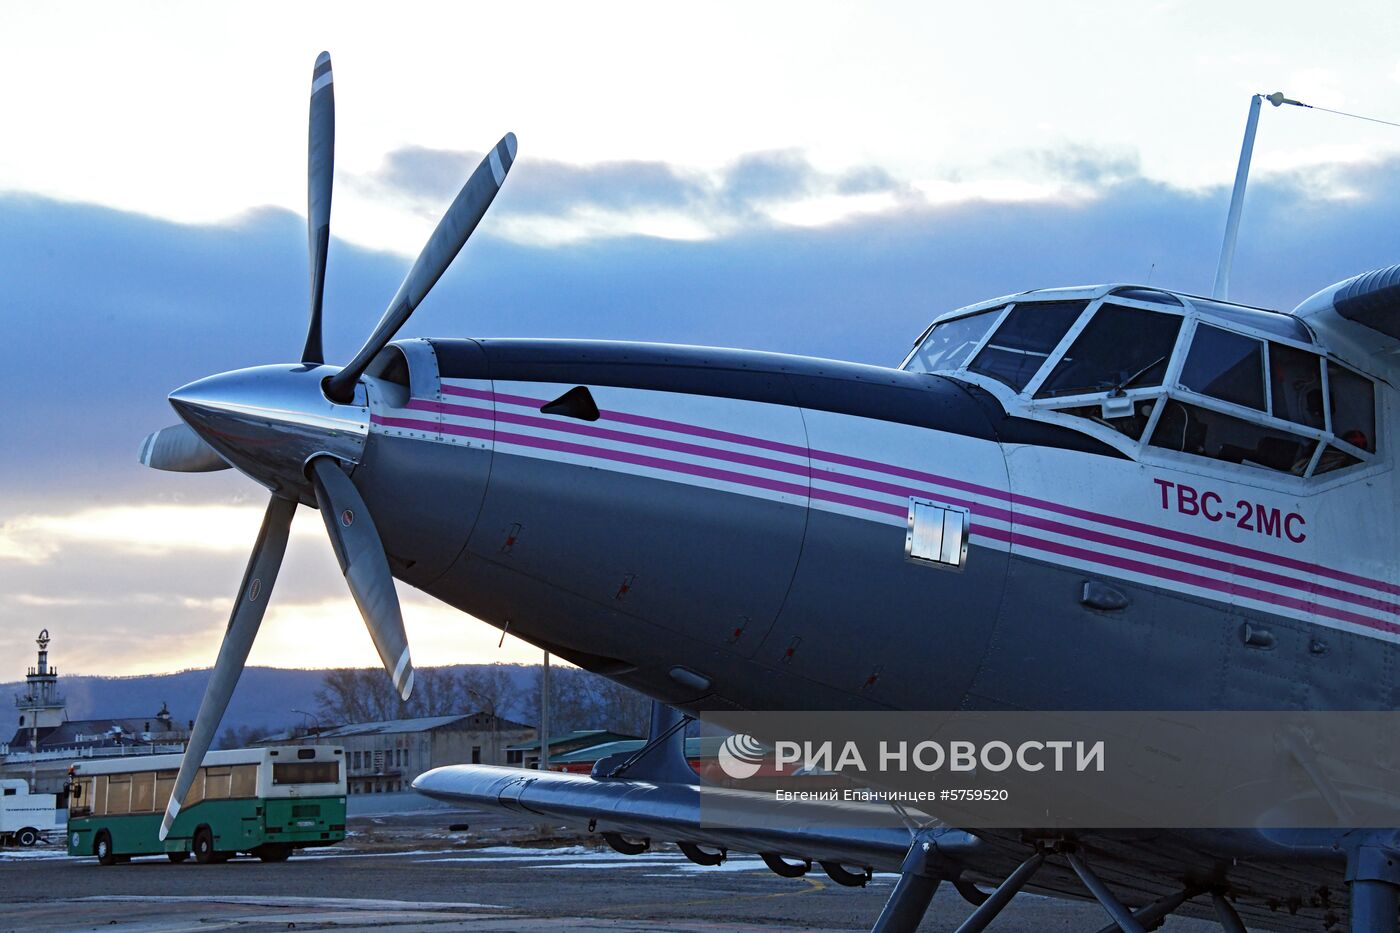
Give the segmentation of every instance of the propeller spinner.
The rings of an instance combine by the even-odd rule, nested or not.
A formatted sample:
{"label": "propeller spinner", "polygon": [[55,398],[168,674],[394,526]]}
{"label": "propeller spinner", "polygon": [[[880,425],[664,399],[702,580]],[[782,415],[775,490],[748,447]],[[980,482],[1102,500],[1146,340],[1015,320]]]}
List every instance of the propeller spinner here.
{"label": "propeller spinner", "polygon": [[402,616],[384,548],[371,514],[347,470],[358,463],[368,431],[367,410],[356,402],[356,385],[371,361],[388,344],[452,262],[489,207],[514,162],[517,140],[509,132],[484,158],[445,213],[374,330],[350,363],[341,369],[324,366],[321,331],[334,161],[334,94],[330,55],[323,52],[314,65],[310,101],[308,160],[308,242],[310,258],[310,318],[300,363],[256,367],[206,378],[176,390],[169,398],[183,422],[152,433],[142,445],[141,462],[156,469],[196,473],[234,466],[273,491],[160,828],[159,837],[165,840],[216,732],[247,659],[281,564],[297,503],[314,503],[320,509],[341,569],[396,692],[406,701],[412,693],[414,674]]}

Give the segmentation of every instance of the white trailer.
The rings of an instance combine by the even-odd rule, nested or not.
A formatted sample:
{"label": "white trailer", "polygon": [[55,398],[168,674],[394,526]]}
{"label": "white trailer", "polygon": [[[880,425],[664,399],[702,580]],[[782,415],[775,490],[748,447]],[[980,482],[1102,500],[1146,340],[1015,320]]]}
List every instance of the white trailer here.
{"label": "white trailer", "polygon": [[0,847],[10,845],[33,846],[57,828],[57,799],[55,794],[30,794],[27,781],[14,779],[0,779]]}

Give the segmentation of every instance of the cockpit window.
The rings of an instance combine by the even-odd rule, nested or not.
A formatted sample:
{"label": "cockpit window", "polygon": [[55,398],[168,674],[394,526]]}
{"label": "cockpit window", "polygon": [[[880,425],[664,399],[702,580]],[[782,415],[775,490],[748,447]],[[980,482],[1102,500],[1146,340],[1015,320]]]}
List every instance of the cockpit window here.
{"label": "cockpit window", "polygon": [[1353,446],[1369,452],[1375,452],[1375,408],[1374,387],[1371,381],[1329,361],[1327,367],[1331,404],[1331,431],[1334,436]]}
{"label": "cockpit window", "polygon": [[1112,395],[1134,387],[1160,385],[1165,375],[1182,322],[1181,316],[1135,308],[1106,304],[1098,309],[1036,393],[1037,398],[1077,395],[1109,390]]}
{"label": "cockpit window", "polygon": [[997,308],[946,321],[933,327],[905,368],[930,373],[959,369],[978,344],[995,321],[1002,308]]}
{"label": "cockpit window", "polygon": [[1244,419],[1226,415],[1174,399],[1168,399],[1149,443],[1154,447],[1194,454],[1228,462],[1261,467],[1303,476],[1310,464],[1319,441]]}
{"label": "cockpit window", "polygon": [[1273,415],[1278,418],[1316,428],[1324,428],[1323,396],[1321,377],[1321,358],[1316,354],[1285,345],[1271,342],[1269,346],[1269,377]]}
{"label": "cockpit window", "polygon": [[968,367],[969,371],[989,376],[1019,392],[1036,373],[1087,305],[1087,301],[1062,301],[1058,302],[1016,303],[994,334]]}
{"label": "cockpit window", "polygon": [[1225,401],[1264,411],[1266,407],[1264,392],[1263,341],[1203,324],[1197,328],[1180,377],[1182,387]]}
{"label": "cockpit window", "polygon": [[999,307],[962,314],[931,327],[907,359],[904,369],[929,372],[960,371],[964,379],[984,385],[995,379],[1018,396],[1010,399],[1000,386],[988,386],[1008,411],[1104,436],[1105,428],[1117,434],[1109,441],[1132,456],[1158,449],[1296,477],[1317,477],[1378,463],[1376,381],[1329,357],[1302,322],[1292,316],[1127,285],[1109,290],[1093,301],[1066,297],[1084,292],[1028,293]]}

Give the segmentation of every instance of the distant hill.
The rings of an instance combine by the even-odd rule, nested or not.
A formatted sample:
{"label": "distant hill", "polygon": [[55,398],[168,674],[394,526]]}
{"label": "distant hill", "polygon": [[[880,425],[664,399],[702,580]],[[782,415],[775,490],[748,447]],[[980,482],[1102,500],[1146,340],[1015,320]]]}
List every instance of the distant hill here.
{"label": "distant hill", "polygon": [[[210,674],[209,668],[165,674],[122,677],[62,675],[58,685],[66,700],[69,720],[109,717],[136,718],[153,715],[166,703],[176,722],[191,721],[196,714]],[[244,670],[223,721],[223,728],[238,727],[273,730],[306,721],[292,709],[304,710],[315,716],[318,706],[315,696],[326,672],[314,670],[249,667]],[[518,689],[518,702],[500,708],[500,716],[532,722],[535,705],[534,685],[537,666],[502,665]],[[0,683],[0,710],[13,710],[9,696],[22,692],[23,682]],[[489,665],[451,665],[444,668],[458,673],[467,668],[485,667]],[[13,721],[0,728],[0,741],[5,741],[11,733]]]}

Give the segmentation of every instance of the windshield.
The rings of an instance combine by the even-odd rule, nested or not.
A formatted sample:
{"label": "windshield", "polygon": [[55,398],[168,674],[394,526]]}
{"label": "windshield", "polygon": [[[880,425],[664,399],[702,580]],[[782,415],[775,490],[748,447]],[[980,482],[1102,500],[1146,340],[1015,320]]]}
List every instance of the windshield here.
{"label": "windshield", "polygon": [[947,321],[934,326],[905,366],[909,370],[931,373],[959,369],[983,338],[1003,308],[995,308]]}

